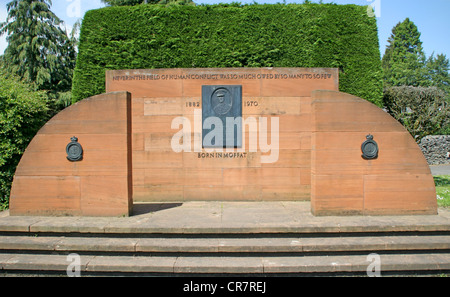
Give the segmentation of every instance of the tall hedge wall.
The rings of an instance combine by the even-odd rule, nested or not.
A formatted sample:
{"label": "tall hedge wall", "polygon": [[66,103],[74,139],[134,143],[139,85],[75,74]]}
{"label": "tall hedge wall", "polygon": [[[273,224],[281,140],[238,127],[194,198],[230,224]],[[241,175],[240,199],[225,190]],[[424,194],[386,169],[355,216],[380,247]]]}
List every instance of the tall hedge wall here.
{"label": "tall hedge wall", "polygon": [[236,67],[319,67],[340,68],[340,90],[358,96],[380,105],[382,101],[382,74],[376,20],[367,16],[367,7],[354,5],[317,4],[222,5],[178,6],[141,5],[130,7],[110,7],[89,11],[85,15],[81,30],[79,51],[73,84],[73,99],[77,101],[105,91],[105,70],[130,69]]}

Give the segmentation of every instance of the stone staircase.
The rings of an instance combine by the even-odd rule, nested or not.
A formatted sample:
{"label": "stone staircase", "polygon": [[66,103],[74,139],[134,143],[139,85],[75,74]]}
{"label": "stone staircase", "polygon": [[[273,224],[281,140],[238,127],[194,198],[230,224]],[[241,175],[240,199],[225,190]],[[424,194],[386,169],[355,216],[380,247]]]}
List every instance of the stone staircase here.
{"label": "stone staircase", "polygon": [[365,275],[380,271],[381,276],[398,275],[450,275],[450,210],[442,210],[438,216],[364,217],[311,217],[307,204],[296,203],[266,204],[190,204],[186,203],[128,218],[60,218],[0,216],[0,275],[67,275],[67,271],[79,271],[82,276],[206,276],[254,276]]}
{"label": "stone staircase", "polygon": [[450,232],[430,232],[380,233],[375,234],[351,233],[342,234],[317,232],[313,234],[290,233],[266,234],[119,234],[90,234],[15,233],[3,232],[0,237],[0,266],[4,274],[13,273],[49,274],[65,275],[69,265],[75,264],[75,258],[67,256],[73,254],[79,255],[79,270],[82,275],[120,275],[137,274],[141,275],[206,274],[250,274],[254,275],[287,274],[328,274],[332,273],[365,275],[369,266],[380,270],[381,274],[433,274],[448,273],[450,269]]}

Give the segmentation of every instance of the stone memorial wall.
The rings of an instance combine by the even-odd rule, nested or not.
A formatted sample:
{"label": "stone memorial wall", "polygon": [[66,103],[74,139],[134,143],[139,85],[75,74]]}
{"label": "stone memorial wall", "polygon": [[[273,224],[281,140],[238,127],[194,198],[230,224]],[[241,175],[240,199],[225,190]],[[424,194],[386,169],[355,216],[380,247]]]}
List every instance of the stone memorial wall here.
{"label": "stone memorial wall", "polygon": [[[338,69],[275,68],[271,69],[238,69],[185,69],[108,71],[106,76],[106,91],[128,90],[132,94],[133,166],[133,189],[135,201],[235,200],[264,201],[277,200],[310,200],[311,189],[311,91],[318,89],[338,91]],[[242,135],[240,148],[203,147],[204,137],[212,138],[215,133],[201,130],[204,112],[219,118],[230,117],[231,113],[216,112],[213,108],[231,109],[230,102],[219,103],[213,92],[204,87],[224,86],[240,89],[233,107],[240,105]],[[219,130],[226,130],[226,122]]]}
{"label": "stone memorial wall", "polygon": [[372,103],[339,91],[339,69],[317,68],[226,68],[222,69],[176,69],[120,70],[106,72],[106,94],[88,98],[66,109],[49,121],[34,138],[21,160],[14,179],[10,203],[12,215],[64,215],[107,216],[130,215],[134,202],[235,201],[310,201],[313,215],[393,215],[437,213],[436,192],[429,167],[419,147],[402,125]]}

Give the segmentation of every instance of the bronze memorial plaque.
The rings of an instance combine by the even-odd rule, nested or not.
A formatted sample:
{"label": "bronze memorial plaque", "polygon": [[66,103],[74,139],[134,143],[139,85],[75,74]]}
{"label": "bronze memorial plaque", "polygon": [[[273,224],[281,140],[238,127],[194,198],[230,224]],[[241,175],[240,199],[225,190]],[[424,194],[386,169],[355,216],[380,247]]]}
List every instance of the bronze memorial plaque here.
{"label": "bronze memorial plaque", "polygon": [[242,86],[239,85],[217,86],[206,85],[202,87],[202,135],[203,147],[238,148],[242,147]]}

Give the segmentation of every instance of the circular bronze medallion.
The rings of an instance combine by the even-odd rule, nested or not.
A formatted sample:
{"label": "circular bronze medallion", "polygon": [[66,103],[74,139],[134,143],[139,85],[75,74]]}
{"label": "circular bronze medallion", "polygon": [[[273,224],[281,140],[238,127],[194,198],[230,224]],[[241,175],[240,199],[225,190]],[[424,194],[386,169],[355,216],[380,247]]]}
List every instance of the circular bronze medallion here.
{"label": "circular bronze medallion", "polygon": [[378,157],[378,153],[379,149],[378,148],[378,144],[373,140],[373,136],[372,135],[368,135],[366,136],[367,140],[362,144],[361,148],[363,155],[362,155],[364,159],[374,159]]}
{"label": "circular bronze medallion", "polygon": [[68,160],[74,162],[82,160],[83,155],[83,151],[82,147],[78,142],[78,138],[72,136],[71,141],[67,146],[66,148],[67,158]]}

